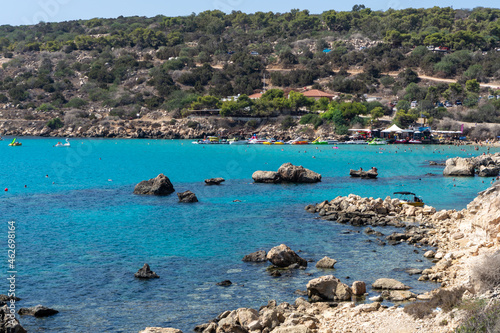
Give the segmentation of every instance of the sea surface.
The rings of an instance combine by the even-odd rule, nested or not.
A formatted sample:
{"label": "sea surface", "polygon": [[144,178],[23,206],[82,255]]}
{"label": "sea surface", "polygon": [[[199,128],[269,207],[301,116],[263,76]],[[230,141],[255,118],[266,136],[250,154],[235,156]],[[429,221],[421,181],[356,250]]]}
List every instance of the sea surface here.
{"label": "sea surface", "polygon": [[[428,204],[440,209],[462,209],[491,183],[489,178],[446,178],[442,176],[443,166],[429,166],[428,160],[441,161],[454,156],[470,157],[486,152],[486,148],[438,146],[337,146],[265,146],[193,145],[190,141],[122,139],[71,139],[71,147],[53,147],[61,138],[21,138],[22,147],[8,147],[9,137],[0,142],[0,218],[1,293],[8,293],[8,221],[15,221],[16,259],[16,296],[23,298],[15,306],[26,307],[40,304],[60,310],[58,315],[41,319],[25,316],[19,319],[28,332],[137,332],[149,326],[174,327],[190,333],[197,324],[205,323],[223,311],[244,307],[258,308],[269,300],[293,302],[310,279],[331,273],[349,285],[356,280],[364,281],[369,285],[378,278],[391,277],[410,285],[417,294],[437,287],[435,283],[417,281],[418,276],[410,276],[403,271],[408,268],[428,268],[433,264],[423,257],[423,250],[404,244],[393,246],[379,246],[359,228],[318,219],[304,210],[304,206],[352,193],[363,196],[384,198],[397,191],[414,191]],[[283,242],[304,258],[316,261],[328,255],[338,261],[334,270],[318,270],[311,262],[307,270],[298,270],[279,278],[271,277],[266,270],[268,263],[243,263],[243,255],[262,249],[267,250]],[[254,184],[250,176],[257,170],[276,170],[286,161],[322,173],[322,183],[296,185]],[[191,190],[198,196],[199,204],[180,204],[175,194],[165,197],[137,196],[132,193],[137,182],[156,177],[160,172],[169,177],[177,192]],[[349,178],[349,169],[378,167],[379,179],[371,180]],[[146,281],[135,279],[133,274],[146,263],[162,278]],[[204,178],[221,177],[227,179],[221,186],[204,186]],[[220,287],[215,284],[224,280],[233,281],[232,287]],[[394,228],[376,228],[388,236]]]}

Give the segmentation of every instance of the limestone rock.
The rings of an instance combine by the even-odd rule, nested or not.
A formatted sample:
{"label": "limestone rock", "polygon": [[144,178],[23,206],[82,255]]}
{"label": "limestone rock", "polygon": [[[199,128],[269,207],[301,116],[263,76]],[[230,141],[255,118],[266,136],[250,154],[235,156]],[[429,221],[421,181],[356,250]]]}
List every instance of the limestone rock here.
{"label": "limestone rock", "polygon": [[278,172],[268,171],[255,171],[252,175],[252,179],[253,179],[255,183],[279,183],[281,182],[281,178]]}
{"label": "limestone rock", "polygon": [[443,176],[474,176],[474,172],[475,170],[473,162],[471,160],[464,158],[457,157],[446,160],[446,166],[443,172]]}
{"label": "limestone rock", "polygon": [[278,267],[287,267],[293,264],[297,264],[304,267],[307,267],[307,261],[299,256],[287,246],[284,244],[275,247],[270,250],[267,255],[267,259],[274,265]]}
{"label": "limestone rock", "polygon": [[334,265],[338,262],[336,260],[326,256],[320,260],[316,263],[316,268],[334,269]]}
{"label": "limestone rock", "polygon": [[224,180],[226,179],[218,177],[220,178],[216,178],[206,179],[205,181],[206,185],[219,185],[223,182],[226,181]]}
{"label": "limestone rock", "polygon": [[327,275],[308,281],[307,288],[308,296],[311,300],[316,301],[346,301],[351,299],[352,295],[352,290],[346,285],[332,275]]}
{"label": "limestone rock", "polygon": [[141,333],[183,333],[182,331],[177,329],[171,328],[150,327],[149,327],[148,326],[145,330],[138,332]]}
{"label": "limestone rock", "polygon": [[478,176],[483,177],[495,177],[499,175],[500,167],[500,166],[480,166],[479,169]]}
{"label": "limestone rock", "polygon": [[377,279],[372,285],[373,290],[374,289],[378,289],[399,290],[405,290],[410,289],[410,287],[405,285],[402,283],[394,279],[386,278],[380,278],[382,279]]}
{"label": "limestone rock", "polygon": [[379,302],[375,302],[373,303],[367,304],[363,304],[356,306],[356,309],[362,312],[371,312],[376,311],[380,308],[381,304]]}
{"label": "limestone rock", "polygon": [[364,295],[366,292],[366,286],[365,282],[361,281],[356,281],[352,283],[352,288],[353,295],[360,296]]}
{"label": "limestone rock", "polygon": [[306,326],[304,325],[296,325],[298,326],[280,327],[279,327],[272,331],[274,333],[309,333],[313,332]]}
{"label": "limestone rock", "polygon": [[154,178],[144,181],[143,181],[136,185],[134,189],[134,194],[147,195],[154,195],[161,196],[168,195],[174,192],[175,190],[168,177],[163,174],[161,174]]}
{"label": "limestone rock", "polygon": [[192,192],[188,190],[187,191],[179,193],[177,193],[179,200],[179,202],[186,203],[191,203],[198,202],[198,200],[195,194]]}
{"label": "limestone rock", "polygon": [[266,251],[262,250],[260,250],[255,252],[254,252],[244,256],[242,260],[242,261],[249,262],[263,262],[267,261],[267,255]]}
{"label": "limestone rock", "polygon": [[51,316],[55,314],[59,313],[59,311],[40,305],[36,305],[38,306],[27,308],[20,308],[18,312],[21,315],[30,315],[36,317],[44,317]]}
{"label": "limestone rock", "polygon": [[138,272],[133,275],[137,278],[145,279],[158,278],[160,277],[156,274],[156,273],[151,270],[149,265],[146,262],[142,268],[138,270]]}

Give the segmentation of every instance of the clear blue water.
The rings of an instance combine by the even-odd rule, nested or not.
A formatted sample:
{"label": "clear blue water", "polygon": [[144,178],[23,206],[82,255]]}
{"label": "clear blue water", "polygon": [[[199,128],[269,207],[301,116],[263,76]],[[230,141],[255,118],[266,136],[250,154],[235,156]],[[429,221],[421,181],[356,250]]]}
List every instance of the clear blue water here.
{"label": "clear blue water", "polygon": [[[20,321],[29,332],[136,332],[148,326],[177,327],[188,333],[198,324],[206,322],[224,310],[245,307],[258,308],[270,299],[292,302],[297,298],[296,290],[304,290],[309,279],[331,273],[347,283],[360,279],[370,284],[379,277],[394,277],[413,287],[415,293],[436,288],[436,284],[420,282],[404,273],[405,268],[428,268],[432,264],[407,244],[381,247],[365,241],[372,238],[361,233],[343,233],[348,229],[360,231],[364,229],[319,220],[304,210],[305,205],[353,193],[363,196],[385,197],[396,191],[413,191],[422,196],[425,202],[439,209],[462,209],[482,190],[488,187],[491,179],[475,178],[443,178],[442,167],[429,167],[427,160],[444,160],[448,157],[478,155],[486,149],[440,146],[339,146],[338,150],[327,146],[261,146],[193,145],[188,141],[74,139],[70,148],[52,148],[58,139],[22,138],[23,147],[8,147],[8,138],[0,144],[0,187],[9,189],[0,193],[0,214],[4,237],[0,237],[0,247],[4,254],[1,281],[7,277],[7,221],[16,220],[17,252],[17,296],[24,298],[17,306],[44,305],[58,309],[61,313],[45,319],[22,317]],[[338,260],[334,271],[317,270],[312,262],[308,269],[277,278],[270,277],[266,271],[267,264],[244,263],[240,260],[245,254],[262,249],[267,250],[284,242],[304,258],[318,260],[326,255]],[[284,162],[302,165],[322,174],[324,180],[319,184],[292,185],[252,184],[251,175],[256,170],[276,170]],[[136,196],[131,193],[136,183],[154,177],[160,173],[167,175],[178,191],[193,190],[201,201],[196,204],[179,204],[175,194],[167,197]],[[376,180],[351,179],[348,174],[350,168],[367,168],[378,167],[380,178]],[[162,278],[148,281],[137,280],[132,276],[146,261]],[[223,176],[227,181],[220,186],[204,186],[203,179]],[[234,284],[230,287],[219,287],[214,284],[228,278]],[[8,285],[4,282],[0,293],[7,293]],[[393,229],[378,229],[388,235]]]}

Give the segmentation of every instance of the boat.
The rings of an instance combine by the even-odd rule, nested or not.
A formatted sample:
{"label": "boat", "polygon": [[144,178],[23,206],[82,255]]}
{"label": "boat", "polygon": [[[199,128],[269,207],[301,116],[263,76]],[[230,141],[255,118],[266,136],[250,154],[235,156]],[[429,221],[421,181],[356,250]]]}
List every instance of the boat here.
{"label": "boat", "polygon": [[345,142],[345,144],[369,144],[364,140],[360,139],[356,139],[354,140],[350,140]]}
{"label": "boat", "polygon": [[386,145],[387,143],[387,141],[380,138],[373,138],[372,140],[367,143],[370,145]]}
{"label": "boat", "polygon": [[275,145],[282,145],[286,144],[282,141],[280,140],[273,143]]}
{"label": "boat", "polygon": [[192,142],[192,144],[219,144],[220,142],[219,138],[215,136],[209,136],[209,137],[195,141]]}
{"label": "boat", "polygon": [[412,139],[407,142],[410,144],[422,144],[422,142],[423,141]]}
{"label": "boat", "polygon": [[398,139],[394,141],[394,144],[407,144],[408,142],[408,140],[406,139]]}
{"label": "boat", "polygon": [[10,144],[7,146],[22,146],[22,143],[15,140],[17,140],[15,137]]}
{"label": "boat", "polygon": [[232,139],[228,140],[229,144],[232,145],[244,145],[248,144],[248,140],[243,140]]}
{"label": "boat", "polygon": [[327,139],[326,142],[327,140],[327,144],[332,145],[332,144],[335,145],[339,143],[339,141],[334,139]]}
{"label": "boat", "polygon": [[410,205],[416,207],[423,207],[424,203],[422,199],[416,196],[416,194],[411,192],[394,192],[394,194],[399,196],[400,204],[403,205]]}
{"label": "boat", "polygon": [[70,145],[69,139],[67,138],[65,139],[66,143],[59,142],[55,145],[53,146],[56,147],[69,147]]}
{"label": "boat", "polygon": [[309,142],[304,140],[303,141],[301,137],[299,137],[293,140],[289,140],[291,141],[286,142],[286,144],[296,145],[300,145],[309,144]]}
{"label": "boat", "polygon": [[267,139],[258,138],[256,134],[253,134],[251,138],[248,141],[249,144],[263,144],[270,141],[271,140]]}
{"label": "boat", "polygon": [[318,145],[327,145],[328,143],[329,142],[320,140],[320,137],[318,137],[318,138],[311,142],[311,144]]}

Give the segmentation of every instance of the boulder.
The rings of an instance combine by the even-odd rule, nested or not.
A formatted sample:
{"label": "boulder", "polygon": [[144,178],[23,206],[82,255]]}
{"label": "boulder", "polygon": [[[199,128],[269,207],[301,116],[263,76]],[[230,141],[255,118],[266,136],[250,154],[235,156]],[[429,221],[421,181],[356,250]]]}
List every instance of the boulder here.
{"label": "boulder", "polygon": [[188,190],[186,191],[181,193],[177,193],[179,200],[179,202],[186,203],[191,203],[198,202],[198,200],[195,194],[192,192]]}
{"label": "boulder", "polygon": [[478,176],[483,177],[495,177],[499,175],[500,167],[498,166],[480,166],[479,169]]}
{"label": "boulder", "polygon": [[352,291],[350,287],[343,283],[332,275],[327,275],[309,281],[307,285],[307,289],[308,297],[313,301],[347,301],[351,299],[352,295]]}
{"label": "boulder", "polygon": [[40,305],[36,305],[38,306],[27,308],[20,308],[18,312],[20,316],[21,315],[29,315],[37,317],[44,317],[51,316],[58,313],[59,311]]}
{"label": "boulder", "polygon": [[226,280],[216,283],[216,285],[221,286],[227,287],[228,286],[232,285],[232,282],[229,280]]}
{"label": "boulder", "polygon": [[244,256],[242,260],[242,261],[249,262],[263,262],[267,261],[267,259],[266,255],[267,255],[266,251],[262,250],[260,250],[255,252],[254,252]]}
{"label": "boulder", "polygon": [[320,260],[316,263],[316,268],[322,268],[329,269],[333,269],[337,261],[334,259],[333,259],[326,256]]}
{"label": "boulder", "polygon": [[317,173],[305,168],[301,166],[295,166],[290,163],[282,164],[278,170],[278,174],[279,174],[283,182],[300,183],[313,183],[321,181],[321,175]]}
{"label": "boulder", "polygon": [[474,163],[469,159],[457,157],[446,160],[446,166],[443,172],[443,176],[474,176],[474,170],[475,172]]}
{"label": "boulder", "polygon": [[171,328],[150,327],[149,327],[148,326],[145,330],[138,332],[141,333],[183,333],[182,331],[177,329]]}
{"label": "boulder", "polygon": [[382,278],[377,280],[372,284],[372,288],[375,289],[399,290],[405,290],[410,289],[410,287],[405,285],[402,283],[394,279],[386,278]]}
{"label": "boulder", "polygon": [[287,246],[285,244],[281,244],[281,245],[274,247],[269,251],[267,255],[267,259],[274,265],[278,267],[287,267],[293,264],[297,264],[304,267],[307,267],[307,261],[299,256]]}
{"label": "boulder", "polygon": [[11,314],[9,309],[7,305],[3,305],[5,306],[0,307],[0,332],[19,333],[27,333],[27,331],[22,327],[17,319],[18,318],[11,318],[10,316]]}
{"label": "boulder", "polygon": [[205,181],[206,185],[219,185],[223,182],[226,181],[224,180],[226,179],[218,177],[220,178],[216,178],[206,179]]}
{"label": "boulder", "polygon": [[361,281],[356,281],[352,283],[352,288],[353,295],[360,296],[364,295],[366,292],[366,286],[365,282]]}
{"label": "boulder", "polygon": [[145,195],[155,195],[159,196],[168,195],[174,192],[174,188],[169,179],[169,178],[162,174],[161,174],[154,178],[143,181],[136,185],[134,189],[134,194]]}
{"label": "boulder", "polygon": [[274,333],[310,333],[312,332],[307,326],[303,325],[296,325],[298,326],[279,327],[272,331]]}
{"label": "boulder", "polygon": [[136,278],[147,279],[155,278],[159,278],[159,277],[156,273],[151,270],[149,265],[146,262],[143,267],[137,271],[134,275]]}
{"label": "boulder", "polygon": [[384,299],[396,302],[399,302],[406,301],[417,296],[408,290],[387,290],[381,293],[383,294],[381,295]]}
{"label": "boulder", "polygon": [[252,179],[253,179],[255,183],[279,183],[281,182],[281,178],[278,172],[268,171],[255,171],[252,175]]}
{"label": "boulder", "polygon": [[363,304],[356,306],[355,310],[356,309],[361,312],[371,312],[379,310],[379,309],[381,305],[379,302],[375,302],[373,303],[367,304]]}

